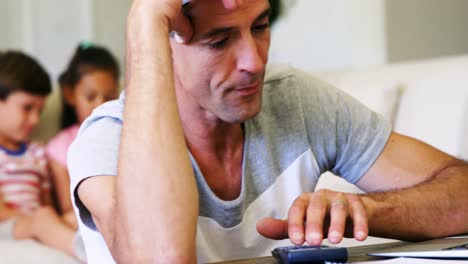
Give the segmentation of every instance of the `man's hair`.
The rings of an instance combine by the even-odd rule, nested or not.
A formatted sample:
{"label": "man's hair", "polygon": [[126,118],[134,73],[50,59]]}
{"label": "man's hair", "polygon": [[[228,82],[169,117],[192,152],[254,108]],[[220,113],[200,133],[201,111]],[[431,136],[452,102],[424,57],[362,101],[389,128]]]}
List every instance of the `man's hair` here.
{"label": "man's hair", "polygon": [[[58,81],[62,89],[65,87],[72,89],[79,83],[83,76],[94,71],[100,70],[110,73],[117,81],[119,78],[119,66],[117,61],[110,51],[103,47],[94,45],[90,43],[85,42],[78,45],[65,71],[59,76]],[[71,106],[62,97],[62,105],[61,128],[65,128],[76,123],[78,120],[76,114],[75,109]]]}
{"label": "man's hair", "polygon": [[281,0],[269,0],[270,5],[271,9],[271,13],[269,18],[271,26],[272,25],[277,21],[277,20],[280,15],[281,15],[282,11],[282,4]]}
{"label": "man's hair", "polygon": [[[271,12],[269,18],[270,25],[273,25],[278,19],[282,14],[283,8],[282,1],[280,0],[268,0],[269,4],[270,4]],[[190,0],[186,0],[182,2],[184,3],[183,7],[183,11],[186,16],[191,17],[191,12],[189,2],[190,4]]]}
{"label": "man's hair", "polygon": [[50,77],[42,66],[33,58],[19,51],[9,51],[0,53],[0,100],[6,100],[11,93],[19,91],[35,95],[46,96],[51,93],[51,84]]}

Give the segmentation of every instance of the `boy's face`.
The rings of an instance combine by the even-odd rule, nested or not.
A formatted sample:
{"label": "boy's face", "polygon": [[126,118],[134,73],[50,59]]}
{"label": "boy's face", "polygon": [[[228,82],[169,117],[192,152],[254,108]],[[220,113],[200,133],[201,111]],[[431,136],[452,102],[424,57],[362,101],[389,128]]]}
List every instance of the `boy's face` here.
{"label": "boy's face", "polygon": [[0,100],[0,115],[1,119],[0,124],[0,145],[7,148],[15,149],[21,144],[29,141],[32,133],[40,121],[40,116],[44,107],[46,99],[46,96],[34,95],[20,91],[11,93],[5,100]]}

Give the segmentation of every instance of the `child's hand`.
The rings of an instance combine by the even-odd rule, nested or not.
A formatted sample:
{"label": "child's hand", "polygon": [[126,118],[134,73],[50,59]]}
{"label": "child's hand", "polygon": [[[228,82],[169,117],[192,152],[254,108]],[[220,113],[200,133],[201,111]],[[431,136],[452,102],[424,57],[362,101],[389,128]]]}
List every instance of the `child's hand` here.
{"label": "child's hand", "polygon": [[0,222],[11,218],[14,217],[16,217],[20,215],[20,213],[16,210],[8,207],[4,201],[3,196],[4,195],[0,193]]}
{"label": "child's hand", "polygon": [[65,223],[66,224],[70,227],[74,229],[77,229],[78,227],[77,219],[73,210],[69,210],[71,211],[65,212],[62,216],[62,218]]}

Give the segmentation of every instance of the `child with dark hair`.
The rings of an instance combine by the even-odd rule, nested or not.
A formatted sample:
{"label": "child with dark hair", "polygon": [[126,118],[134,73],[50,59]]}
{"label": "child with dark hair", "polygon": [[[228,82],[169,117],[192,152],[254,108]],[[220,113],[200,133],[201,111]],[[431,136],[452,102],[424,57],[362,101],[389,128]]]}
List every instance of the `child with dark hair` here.
{"label": "child with dark hair", "polygon": [[47,155],[49,159],[50,166],[56,189],[57,196],[60,205],[60,209],[64,216],[71,225],[76,227],[76,220],[71,203],[69,187],[70,183],[68,174],[66,153],[70,145],[75,138],[81,123],[90,115],[94,108],[107,101],[117,98],[118,92],[119,66],[113,55],[105,48],[87,43],[83,43],[78,46],[66,69],[59,77],[59,82],[62,94],[62,106],[61,127],[63,130],[51,140],[47,146]]}
{"label": "child with dark hair", "polygon": [[14,240],[29,239],[34,239],[46,245],[62,251],[72,256],[76,256],[74,246],[75,231],[66,224],[51,206],[51,182],[49,176],[47,162],[44,148],[39,144],[30,142],[31,133],[38,124],[47,96],[52,91],[49,76],[36,60],[20,52],[10,51],[0,54],[0,197],[0,239]]}

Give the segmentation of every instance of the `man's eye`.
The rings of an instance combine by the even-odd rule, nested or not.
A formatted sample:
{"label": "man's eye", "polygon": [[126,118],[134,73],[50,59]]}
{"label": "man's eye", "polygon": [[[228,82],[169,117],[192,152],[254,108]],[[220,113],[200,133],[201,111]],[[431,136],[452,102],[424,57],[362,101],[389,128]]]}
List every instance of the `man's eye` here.
{"label": "man's eye", "polygon": [[210,48],[217,49],[223,48],[227,43],[229,38],[227,37],[219,41],[213,43],[209,43],[208,45]]}
{"label": "man's eye", "polygon": [[269,28],[270,25],[268,23],[259,25],[253,27],[252,30],[255,32],[262,32]]}

